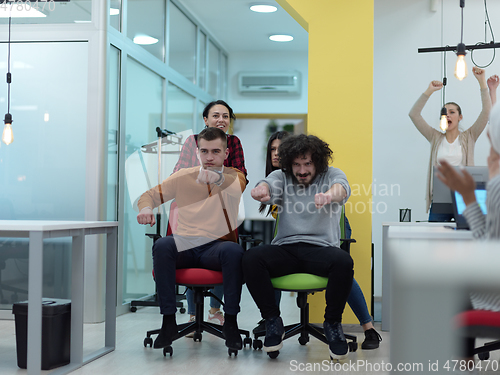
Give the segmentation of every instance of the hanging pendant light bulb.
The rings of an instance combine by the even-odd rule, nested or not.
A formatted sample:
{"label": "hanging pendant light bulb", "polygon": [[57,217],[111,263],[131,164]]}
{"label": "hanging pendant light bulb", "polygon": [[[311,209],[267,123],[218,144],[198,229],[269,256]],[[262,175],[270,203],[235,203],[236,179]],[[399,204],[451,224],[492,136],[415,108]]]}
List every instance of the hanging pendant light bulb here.
{"label": "hanging pendant light bulb", "polygon": [[10,113],[6,113],[4,121],[5,124],[2,136],[2,141],[7,145],[11,144],[14,140],[12,128],[11,126],[12,122],[12,117]]}
{"label": "hanging pendant light bulb", "polygon": [[11,82],[10,63],[10,55],[11,33],[11,17],[9,17],[9,29],[8,52],[8,71],[6,75],[6,80],[8,88],[8,97],[7,112],[5,116],[4,122],[5,124],[2,135],[2,141],[7,145],[11,144],[14,140],[12,128],[12,116],[10,113],[10,86]]}
{"label": "hanging pendant light bulb", "polygon": [[465,59],[466,52],[465,51],[465,44],[461,43],[460,42],[457,46],[458,51],[457,52],[457,60],[455,68],[455,77],[460,81],[467,77],[467,65]]}
{"label": "hanging pendant light bulb", "polygon": [[447,112],[446,106],[441,109],[440,127],[440,128],[442,131],[446,131],[448,127]]}
{"label": "hanging pendant light bulb", "polygon": [[455,77],[460,81],[467,77],[467,67],[465,59],[466,51],[465,45],[463,42],[463,29],[464,31],[463,25],[464,15],[463,13],[465,4],[465,0],[460,0],[461,16],[461,40],[457,47],[457,60],[455,68]]}

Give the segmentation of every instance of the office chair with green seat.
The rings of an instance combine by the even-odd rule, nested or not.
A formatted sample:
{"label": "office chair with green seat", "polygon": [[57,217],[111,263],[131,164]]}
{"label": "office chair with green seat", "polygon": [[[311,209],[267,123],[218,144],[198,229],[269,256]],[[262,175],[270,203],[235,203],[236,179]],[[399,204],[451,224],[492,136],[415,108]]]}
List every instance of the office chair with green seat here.
{"label": "office chair with green seat", "polygon": [[[298,340],[301,345],[306,345],[309,341],[309,335],[313,336],[324,343],[328,344],[322,327],[309,322],[309,305],[307,301],[307,296],[312,293],[325,290],[328,282],[328,278],[306,273],[296,273],[270,279],[275,289],[286,291],[297,292],[297,305],[300,310],[300,322],[293,324],[284,327],[285,333],[283,340],[285,340],[300,333]],[[350,253],[350,244],[356,242],[356,239],[345,238],[346,222],[344,207],[342,207],[341,221],[341,248]],[[254,333],[253,347],[255,350],[262,349],[264,343],[258,338],[266,335],[265,329]],[[344,334],[348,342],[349,351],[353,352],[357,350],[357,337],[352,335]],[[269,357],[274,359],[279,355],[279,351],[268,352]],[[275,236],[277,230],[278,216],[275,229]]]}

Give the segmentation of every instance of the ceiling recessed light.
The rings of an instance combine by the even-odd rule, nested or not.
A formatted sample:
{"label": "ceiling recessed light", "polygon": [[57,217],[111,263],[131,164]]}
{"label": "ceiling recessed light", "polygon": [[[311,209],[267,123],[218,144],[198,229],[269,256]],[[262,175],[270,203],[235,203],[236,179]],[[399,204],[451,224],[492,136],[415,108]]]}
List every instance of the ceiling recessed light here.
{"label": "ceiling recessed light", "polygon": [[139,35],[134,37],[133,42],[140,45],[149,45],[154,44],[158,42],[158,39],[155,38],[150,36],[144,35]]}
{"label": "ceiling recessed light", "polygon": [[270,40],[278,42],[288,42],[293,40],[293,36],[289,35],[271,35],[269,38]]}
{"label": "ceiling recessed light", "polygon": [[119,15],[120,11],[119,9],[115,8],[110,8],[110,14],[111,16],[118,15]]}
{"label": "ceiling recessed light", "polygon": [[254,5],[250,7],[250,10],[261,13],[271,13],[277,11],[277,6],[258,4],[260,5]]}

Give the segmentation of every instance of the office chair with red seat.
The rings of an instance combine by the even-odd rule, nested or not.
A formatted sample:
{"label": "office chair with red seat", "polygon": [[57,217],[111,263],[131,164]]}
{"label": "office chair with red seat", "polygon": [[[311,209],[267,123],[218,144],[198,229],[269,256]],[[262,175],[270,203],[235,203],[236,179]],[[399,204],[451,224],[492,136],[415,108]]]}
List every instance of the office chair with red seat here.
{"label": "office chair with red seat", "polygon": [[[204,314],[204,297],[209,296],[216,298],[222,304],[224,303],[209,291],[210,289],[223,284],[223,277],[221,271],[210,270],[201,268],[176,269],[176,284],[185,286],[193,290],[194,294],[195,310],[195,321],[177,325],[178,333],[173,339],[173,341],[185,336],[190,333],[194,332],[193,340],[201,342],[202,338],[202,332],[207,332],[220,338],[224,338],[222,330],[223,326],[211,323],[203,320]],[[170,209],[169,223],[167,233],[169,235],[175,232],[177,225],[177,205],[173,202]],[[245,330],[239,329],[239,333],[246,336],[243,341],[243,348],[252,347],[252,341],[249,331]],[[153,340],[150,335],[159,334],[160,329],[157,329],[148,331],[143,343],[145,347],[153,345]],[[240,241],[246,250],[248,243],[258,244],[263,241],[250,238],[250,236],[240,236]],[[164,357],[168,352],[172,357],[173,351],[171,346],[163,348]],[[237,356],[238,351],[233,349],[228,349],[229,357],[233,354]],[[162,236],[153,236],[155,241]]]}
{"label": "office chair with red seat", "polygon": [[[456,318],[456,325],[461,332],[462,336],[472,338],[500,338],[500,312],[484,310],[468,310],[459,314]],[[480,360],[488,360],[490,356],[490,351],[496,350],[500,349],[500,340],[495,340],[497,341],[487,342],[482,346],[475,348],[473,354],[477,354]]]}
{"label": "office chair with red seat", "polygon": [[[202,332],[207,332],[220,338],[224,338],[222,330],[222,326],[208,322],[203,320],[204,310],[204,296],[214,296],[209,290],[215,286],[223,283],[222,271],[217,271],[199,268],[188,268],[186,269],[176,269],[176,283],[190,288],[194,291],[195,311],[195,321],[176,325],[178,328],[178,333],[173,339],[173,341],[185,336],[190,333],[194,332],[193,340],[201,342],[202,338]],[[157,329],[148,331],[143,343],[145,347],[153,345],[153,340],[150,335],[159,334],[160,329]],[[252,342],[249,331],[239,329],[240,334],[245,335],[243,342],[243,347],[252,347]],[[173,351],[171,346],[163,348],[164,357],[168,352],[172,357]],[[233,354],[237,356],[238,350],[228,349],[229,357]]]}

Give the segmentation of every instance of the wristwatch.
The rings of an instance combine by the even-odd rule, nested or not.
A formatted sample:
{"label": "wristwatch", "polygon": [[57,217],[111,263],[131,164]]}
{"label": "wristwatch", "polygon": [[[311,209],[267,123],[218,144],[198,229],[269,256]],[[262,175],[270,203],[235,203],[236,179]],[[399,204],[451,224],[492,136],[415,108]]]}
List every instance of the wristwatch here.
{"label": "wristwatch", "polygon": [[222,171],[220,170],[211,170],[214,172],[218,174],[219,175],[219,179],[214,183],[220,187],[225,180],[225,178]]}

